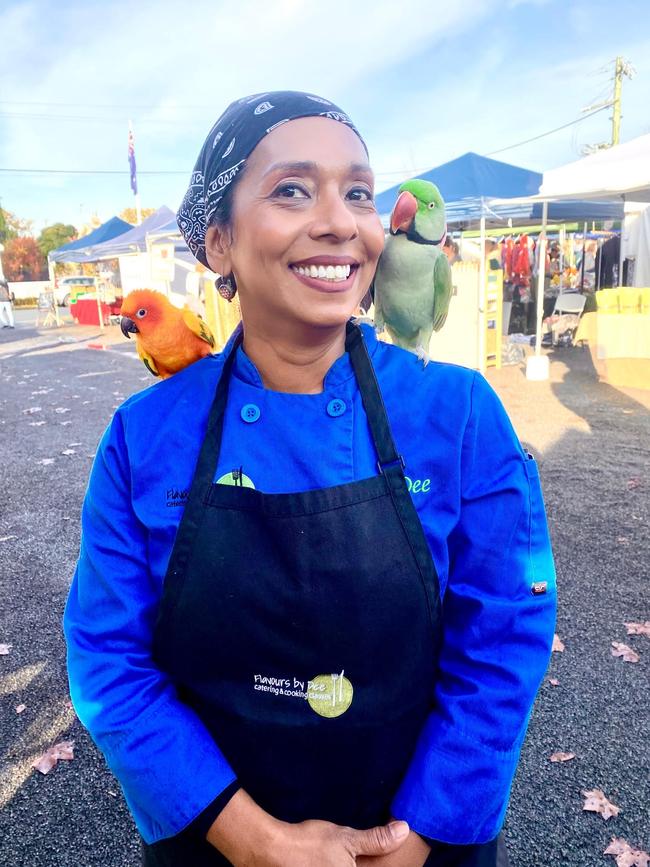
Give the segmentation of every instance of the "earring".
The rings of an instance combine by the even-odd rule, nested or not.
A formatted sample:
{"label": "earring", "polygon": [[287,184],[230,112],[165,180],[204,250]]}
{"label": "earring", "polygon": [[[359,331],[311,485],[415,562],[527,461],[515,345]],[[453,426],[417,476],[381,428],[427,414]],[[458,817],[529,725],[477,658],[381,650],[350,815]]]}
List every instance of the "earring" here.
{"label": "earring", "polygon": [[230,276],[225,278],[221,277],[215,281],[215,285],[220,296],[229,302],[232,301],[236,294],[236,289]]}

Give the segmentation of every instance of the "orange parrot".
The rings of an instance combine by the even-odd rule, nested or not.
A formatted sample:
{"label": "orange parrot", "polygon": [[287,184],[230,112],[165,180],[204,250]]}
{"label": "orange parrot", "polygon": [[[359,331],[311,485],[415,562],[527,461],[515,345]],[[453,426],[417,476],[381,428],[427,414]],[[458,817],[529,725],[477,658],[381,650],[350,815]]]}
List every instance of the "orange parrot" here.
{"label": "orange parrot", "polygon": [[134,290],[126,296],[122,304],[120,326],[123,333],[129,340],[132,333],[136,335],[136,347],[140,358],[151,373],[162,378],[168,378],[194,362],[212,353],[215,347],[215,340],[206,323],[190,310],[177,308],[161,293],[151,290]]}

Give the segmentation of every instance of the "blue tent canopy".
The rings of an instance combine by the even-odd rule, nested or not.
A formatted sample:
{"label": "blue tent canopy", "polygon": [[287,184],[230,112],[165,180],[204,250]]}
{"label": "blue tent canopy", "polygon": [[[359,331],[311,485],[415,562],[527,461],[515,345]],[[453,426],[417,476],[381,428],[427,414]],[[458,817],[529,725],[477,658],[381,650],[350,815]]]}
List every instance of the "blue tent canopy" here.
{"label": "blue tent canopy", "polygon": [[[491,206],[489,199],[519,198],[537,194],[543,178],[542,174],[469,152],[456,159],[441,165],[419,176],[437,185],[445,201],[447,220],[449,224],[474,223],[484,216],[487,223],[499,224],[512,220],[520,224],[533,224],[541,221],[541,205],[537,203]],[[614,220],[623,218],[623,207],[621,203],[582,201],[549,203],[548,220],[554,222],[569,222],[587,220]],[[386,223],[399,194],[399,184],[379,194],[376,198],[376,209]]]}
{"label": "blue tent canopy", "polygon": [[148,233],[155,231],[160,227],[169,223],[174,216],[174,212],[166,206],[161,206],[138,226],[130,227],[128,231],[112,239],[99,244],[95,244],[83,251],[87,253],[87,260],[94,260],[110,258],[131,253],[142,252],[146,250],[146,237]]}
{"label": "blue tent canopy", "polygon": [[88,256],[77,252],[87,247],[112,239],[128,231],[133,227],[127,222],[114,216],[87,235],[64,245],[56,250],[50,252],[48,258],[54,262],[82,262],[88,260]]}

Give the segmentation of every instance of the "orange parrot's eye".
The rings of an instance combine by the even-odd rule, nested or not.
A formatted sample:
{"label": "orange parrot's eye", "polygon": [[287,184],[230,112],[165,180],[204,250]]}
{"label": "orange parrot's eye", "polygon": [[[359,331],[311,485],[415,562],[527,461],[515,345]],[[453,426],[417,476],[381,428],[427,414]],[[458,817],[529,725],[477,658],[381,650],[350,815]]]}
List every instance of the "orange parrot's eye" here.
{"label": "orange parrot's eye", "polygon": [[136,313],[137,318],[142,318],[145,316],[147,312],[145,308],[140,308]]}

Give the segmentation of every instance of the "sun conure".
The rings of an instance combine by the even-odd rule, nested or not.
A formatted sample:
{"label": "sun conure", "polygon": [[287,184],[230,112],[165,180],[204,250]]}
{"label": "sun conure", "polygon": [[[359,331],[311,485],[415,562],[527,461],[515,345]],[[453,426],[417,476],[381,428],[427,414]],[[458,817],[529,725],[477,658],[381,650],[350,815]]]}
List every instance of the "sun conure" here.
{"label": "sun conure", "polygon": [[201,358],[212,353],[215,348],[215,340],[207,324],[193,312],[186,308],[181,310],[175,306],[161,293],[151,290],[133,290],[124,299],[121,309],[121,329],[126,338],[135,334],[137,352],[146,367],[154,376],[169,377]]}
{"label": "sun conure", "polygon": [[385,327],[394,343],[416,354],[427,365],[429,343],[433,331],[439,331],[445,323],[452,293],[451,270],[442,246],[446,236],[446,223],[444,202],[437,187],[433,183],[419,179],[412,179],[400,185],[398,198],[391,215],[390,230],[374,279],[375,326],[379,332]]}

